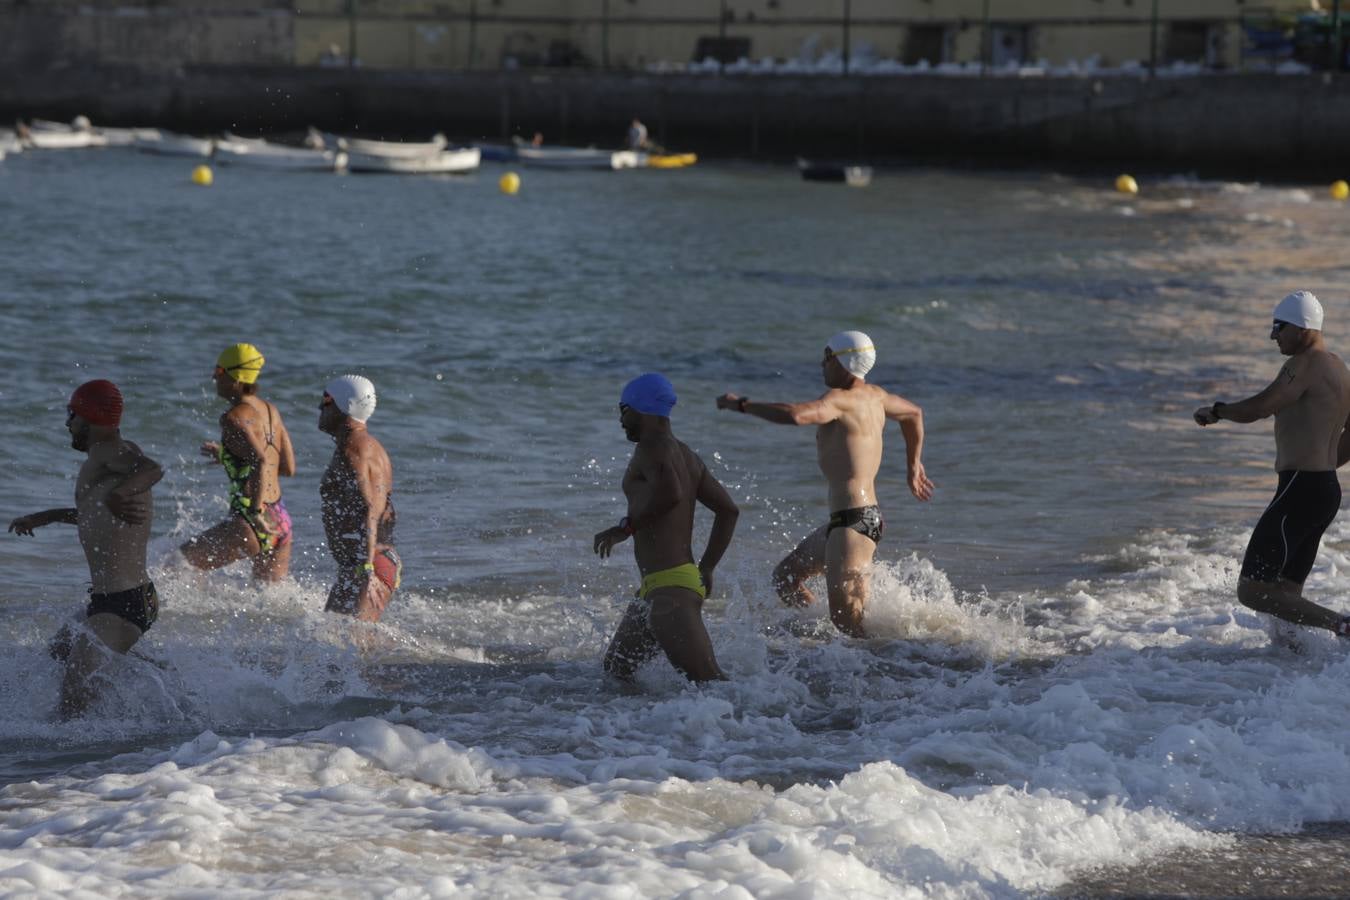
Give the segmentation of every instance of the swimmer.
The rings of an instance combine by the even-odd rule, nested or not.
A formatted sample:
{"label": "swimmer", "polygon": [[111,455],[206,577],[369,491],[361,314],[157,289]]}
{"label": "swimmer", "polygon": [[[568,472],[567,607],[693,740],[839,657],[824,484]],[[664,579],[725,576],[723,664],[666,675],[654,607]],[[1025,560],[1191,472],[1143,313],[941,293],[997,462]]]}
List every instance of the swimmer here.
{"label": "swimmer", "polygon": [[1202,427],[1224,420],[1246,424],[1275,415],[1276,470],[1279,475],[1274,497],[1259,519],[1246,550],[1237,587],[1237,597],[1244,606],[1294,624],[1328,629],[1343,637],[1350,637],[1350,618],[1303,598],[1303,584],[1314,563],[1322,535],[1338,513],[1342,494],[1335,470],[1350,460],[1350,372],[1340,358],[1326,349],[1322,329],[1324,312],[1318,299],[1309,291],[1297,291],[1283,298],[1275,308],[1270,336],[1282,355],[1290,357],[1272,383],[1256,395],[1234,403],[1217,402],[1194,411],[1193,418]]}
{"label": "swimmer", "polygon": [[[693,682],[724,680],[702,619],[703,602],[713,589],[713,572],[731,542],[740,510],[697,454],[673,436],[669,415],[676,402],[674,387],[661,375],[649,372],[633,380],[623,389],[619,406],[620,422],[628,440],[637,445],[621,483],[628,502],[627,513],[616,525],[594,536],[594,551],[605,559],[615,546],[631,536],[642,582],[636,599],[630,602],[604,656],[604,672],[623,681],[631,681],[637,669],[662,649],[673,666]],[[696,501],[711,509],[715,516],[703,556],[695,566],[692,550],[692,533]]]}
{"label": "swimmer", "polygon": [[343,375],[328,383],[319,406],[318,429],[334,438],[337,446],[320,483],[323,521],[330,551],[338,566],[337,579],[329,593],[324,611],[350,615],[361,621],[377,622],[400,584],[402,564],[392,542],[396,515],[392,500],[392,464],[383,446],[367,429],[367,422],[377,406],[374,385],[361,375]]}
{"label": "swimmer", "polygon": [[64,627],[51,644],[51,654],[66,664],[57,713],[64,719],[81,714],[94,697],[91,677],[112,653],[125,654],[156,621],[159,598],[146,570],[146,550],[152,519],[152,488],[163,476],[162,468],[119,432],[124,399],[116,386],[104,379],[83,383],[69,399],[66,424],[73,448],[88,455],[77,476],[74,507],[53,509],[17,518],[10,523],[8,531],[31,536],[35,529],[54,523],[75,524],[90,571],[91,588],[84,626],[77,634]]}
{"label": "swimmer", "polygon": [[805,581],[824,570],[831,620],[842,633],[861,637],[873,555],[885,527],[874,488],[882,457],[884,427],[888,419],[898,421],[906,444],[909,490],[920,502],[930,500],[934,489],[921,460],[925,432],[922,411],[915,403],[864,381],[877,357],[871,338],[859,331],[844,331],[829,339],[820,365],[827,390],[818,400],[801,403],[765,403],[728,393],[717,398],[717,407],[754,416],[782,425],[815,425],[818,465],[828,484],[830,520],[806,537],[774,570],[774,586],[785,603],[798,607],[816,602]]}
{"label": "swimmer", "polygon": [[251,558],[253,579],[272,583],[287,576],[292,549],[290,517],[281,498],[280,477],[295,474],[295,458],[289,435],[276,406],[258,396],[257,380],[265,359],[253,345],[244,343],[228,346],[219,356],[212,376],[218,396],[230,402],[230,408],[220,417],[221,441],[201,444],[201,455],[222,465],[229,481],[229,518],[183,544],[180,549],[189,563],[199,569],[215,569],[241,559]]}

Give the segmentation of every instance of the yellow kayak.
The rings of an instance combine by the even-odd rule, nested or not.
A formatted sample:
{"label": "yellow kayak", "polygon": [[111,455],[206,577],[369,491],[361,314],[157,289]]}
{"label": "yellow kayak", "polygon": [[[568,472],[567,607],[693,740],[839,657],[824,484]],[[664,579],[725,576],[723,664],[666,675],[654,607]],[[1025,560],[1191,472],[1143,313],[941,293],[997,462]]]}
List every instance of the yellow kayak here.
{"label": "yellow kayak", "polygon": [[685,153],[681,154],[653,154],[648,156],[647,163],[648,167],[668,169],[675,168],[682,168],[694,165],[697,161],[697,155],[693,153]]}

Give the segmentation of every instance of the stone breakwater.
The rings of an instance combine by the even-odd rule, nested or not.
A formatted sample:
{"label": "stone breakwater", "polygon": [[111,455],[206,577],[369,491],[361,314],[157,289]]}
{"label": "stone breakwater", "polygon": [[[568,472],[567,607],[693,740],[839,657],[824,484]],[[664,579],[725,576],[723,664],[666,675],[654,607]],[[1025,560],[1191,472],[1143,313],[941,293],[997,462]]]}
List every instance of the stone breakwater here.
{"label": "stone breakwater", "polygon": [[541,131],[551,143],[616,145],[633,115],[644,119],[656,139],[672,147],[723,156],[778,158],[799,154],[878,159],[1032,160],[1057,165],[1130,161],[1136,168],[1185,166],[1203,171],[1341,177],[1345,147],[1350,146],[1350,75],[1211,74],[1188,77],[1105,76],[965,77],[934,75],[834,77],[563,72],[436,73],[330,68],[198,66],[166,70],[125,67],[78,67],[40,71],[0,71],[0,118],[90,116],[96,123],[150,125],[201,131],[282,132],[314,127],[409,137],[441,130],[459,139],[500,140]]}

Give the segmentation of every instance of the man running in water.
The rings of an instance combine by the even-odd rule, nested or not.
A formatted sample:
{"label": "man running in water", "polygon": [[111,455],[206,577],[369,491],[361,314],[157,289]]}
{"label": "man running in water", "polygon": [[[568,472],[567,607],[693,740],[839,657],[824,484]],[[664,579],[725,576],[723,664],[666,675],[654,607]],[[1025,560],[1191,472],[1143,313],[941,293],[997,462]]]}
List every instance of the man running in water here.
{"label": "man running in water", "polygon": [[63,719],[82,714],[93,697],[91,677],[107,658],[109,652],[126,653],[158,617],[158,596],[146,570],[146,550],[152,518],[152,486],[162,478],[162,468],[118,432],[124,401],[118,388],[107,380],[93,380],[78,387],[69,400],[67,422],[73,448],[88,455],[77,476],[74,507],[47,510],[14,519],[7,529],[20,535],[32,535],[35,529],[54,523],[75,524],[90,569],[91,588],[84,629],[77,636],[64,627],[51,644],[51,654],[66,664],[58,710]]}
{"label": "man running in water", "polygon": [[[731,542],[740,510],[696,453],[674,437],[669,417],[676,400],[674,388],[664,376],[649,372],[633,380],[623,389],[619,406],[621,425],[628,440],[637,445],[621,483],[629,506],[619,524],[594,535],[594,552],[608,558],[614,546],[632,536],[642,583],[635,600],[630,603],[604,656],[604,671],[622,680],[631,681],[637,669],[661,649],[675,668],[694,682],[724,680],[701,616],[703,601],[713,588],[713,572]],[[714,521],[703,556],[696,566],[692,552],[692,533],[696,501],[714,512]]]}
{"label": "man running in water", "polygon": [[281,499],[279,477],[295,474],[295,457],[289,436],[277,407],[258,396],[257,380],[265,359],[255,346],[241,342],[221,352],[212,376],[218,396],[230,402],[230,408],[220,417],[221,441],[202,443],[201,454],[222,465],[229,480],[229,518],[183,544],[180,549],[189,563],[199,569],[215,569],[244,558],[251,558],[253,576],[256,581],[275,582],[287,576],[291,551],[291,520]]}
{"label": "man running in water", "polygon": [[882,456],[884,427],[888,419],[898,421],[906,444],[909,488],[918,501],[930,500],[934,487],[926,474],[921,458],[924,436],[922,410],[914,403],[863,381],[877,359],[871,339],[860,331],[844,331],[829,339],[821,364],[826,391],[818,400],[802,403],[765,403],[728,393],[717,398],[717,408],[733,410],[779,424],[816,426],[817,462],[828,484],[830,520],[806,537],[773,571],[774,586],[786,604],[805,607],[816,600],[805,584],[808,578],[825,571],[831,620],[842,633],[861,637],[872,559],[885,527],[874,487]]}
{"label": "man running in water", "polygon": [[1196,423],[1205,427],[1224,420],[1247,424],[1274,415],[1278,482],[1274,498],[1259,520],[1250,539],[1240,572],[1237,595],[1243,605],[1294,624],[1325,628],[1343,637],[1350,637],[1350,618],[1302,598],[1302,586],[1314,563],[1322,535],[1338,513],[1342,494],[1335,470],[1350,460],[1350,374],[1344,362],[1326,349],[1322,333],[1323,311],[1318,299],[1309,291],[1298,291],[1285,297],[1275,308],[1271,339],[1276,341],[1281,354],[1290,357],[1272,383],[1255,396],[1233,403],[1217,402],[1194,411]]}
{"label": "man running in water", "polygon": [[402,562],[392,544],[396,516],[392,501],[393,469],[384,447],[367,430],[367,421],[374,412],[377,398],[373,384],[361,375],[343,375],[328,383],[319,407],[318,428],[335,439],[336,449],[321,481],[322,516],[330,552],[338,565],[337,579],[329,593],[325,611],[351,615],[362,621],[377,622],[400,583]]}

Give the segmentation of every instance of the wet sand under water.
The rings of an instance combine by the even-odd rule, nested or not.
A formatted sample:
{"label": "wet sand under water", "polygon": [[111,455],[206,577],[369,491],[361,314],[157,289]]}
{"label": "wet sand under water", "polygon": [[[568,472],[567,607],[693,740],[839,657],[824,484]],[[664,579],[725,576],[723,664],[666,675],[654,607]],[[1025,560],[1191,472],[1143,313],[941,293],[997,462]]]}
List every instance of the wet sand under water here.
{"label": "wet sand under water", "polygon": [[1239,835],[1231,846],[1215,851],[1183,850],[1161,856],[1138,866],[1102,869],[1080,878],[1053,896],[1069,898],[1131,897],[1136,898],[1195,897],[1255,898],[1266,897],[1350,897],[1350,821],[1316,824],[1294,834]]}

